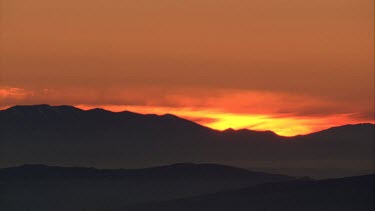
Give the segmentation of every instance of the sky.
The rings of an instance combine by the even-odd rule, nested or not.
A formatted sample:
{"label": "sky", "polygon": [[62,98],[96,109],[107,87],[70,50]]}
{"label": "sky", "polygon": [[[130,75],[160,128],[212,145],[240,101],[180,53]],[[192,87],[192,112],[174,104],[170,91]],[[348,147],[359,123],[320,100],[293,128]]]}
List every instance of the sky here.
{"label": "sky", "polygon": [[230,128],[238,129],[271,130],[281,135],[289,136],[309,133],[339,125],[374,121],[374,0],[318,0],[312,1],[290,0],[145,0],[68,0],[62,1],[40,0],[0,0],[1,10],[0,15],[0,109],[16,105],[46,104],[57,105],[72,105],[85,109],[100,107],[114,111],[128,110],[141,113],[171,113],[218,130]]}

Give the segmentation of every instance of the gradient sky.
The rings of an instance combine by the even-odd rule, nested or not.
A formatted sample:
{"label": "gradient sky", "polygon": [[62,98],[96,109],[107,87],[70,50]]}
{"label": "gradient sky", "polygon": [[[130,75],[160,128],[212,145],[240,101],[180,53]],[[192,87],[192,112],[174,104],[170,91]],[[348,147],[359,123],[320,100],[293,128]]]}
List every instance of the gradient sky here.
{"label": "gradient sky", "polygon": [[101,107],[115,111],[126,110],[144,113],[172,113],[216,129],[245,128],[260,130],[272,130],[282,135],[292,135],[308,133],[336,125],[374,121],[374,0],[316,0],[312,1],[290,0],[136,0],[67,0],[63,1],[41,0],[1,0],[1,20],[0,109],[17,104],[70,104],[86,109]]}

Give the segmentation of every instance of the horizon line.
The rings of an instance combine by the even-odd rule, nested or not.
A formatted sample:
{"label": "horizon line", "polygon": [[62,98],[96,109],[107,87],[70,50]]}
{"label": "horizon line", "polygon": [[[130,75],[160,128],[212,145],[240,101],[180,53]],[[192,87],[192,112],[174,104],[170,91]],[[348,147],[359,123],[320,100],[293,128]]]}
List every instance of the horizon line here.
{"label": "horizon line", "polygon": [[82,105],[76,105],[62,104],[58,105],[44,104],[16,104],[18,105],[0,107],[0,111],[4,111],[17,107],[35,107],[39,106],[54,107],[69,107],[77,109],[83,111],[90,111],[99,109],[107,112],[114,113],[122,113],[126,112],[144,116],[151,115],[155,115],[161,117],[168,115],[171,115],[186,121],[192,122],[203,127],[209,128],[217,131],[224,132],[229,130],[238,131],[244,130],[248,131],[261,132],[271,132],[278,136],[282,137],[293,138],[291,137],[303,136],[312,134],[335,128],[345,126],[363,125],[367,124],[374,125],[374,122],[364,122],[358,123],[352,124],[354,123],[341,124],[328,127],[324,129],[319,130],[310,132],[310,133],[290,135],[283,135],[278,133],[271,129],[260,130],[248,128],[244,127],[245,128],[236,128],[228,127],[224,129],[218,129],[210,127],[200,123],[181,116],[177,114],[169,113],[158,114],[156,113],[141,113],[128,110],[127,109],[119,111],[115,111],[101,107],[92,106],[89,108],[84,109],[86,108],[79,107]]}

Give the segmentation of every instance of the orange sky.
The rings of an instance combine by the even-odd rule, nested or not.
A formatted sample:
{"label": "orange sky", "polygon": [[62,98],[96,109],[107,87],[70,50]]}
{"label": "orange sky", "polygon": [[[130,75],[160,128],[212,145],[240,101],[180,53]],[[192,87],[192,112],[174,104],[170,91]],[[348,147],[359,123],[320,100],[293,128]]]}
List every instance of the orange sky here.
{"label": "orange sky", "polygon": [[217,129],[234,128],[247,128],[261,130],[272,130],[284,136],[310,132],[341,124],[365,122],[374,122],[374,2],[370,0],[320,0],[312,1],[290,0],[203,0],[197,1],[155,0],[71,0],[61,1],[39,0],[1,0],[0,77],[0,107],[5,108],[17,104],[38,104],[42,103],[79,105],[83,108],[102,107],[118,110],[125,109],[143,113],[173,113]]}

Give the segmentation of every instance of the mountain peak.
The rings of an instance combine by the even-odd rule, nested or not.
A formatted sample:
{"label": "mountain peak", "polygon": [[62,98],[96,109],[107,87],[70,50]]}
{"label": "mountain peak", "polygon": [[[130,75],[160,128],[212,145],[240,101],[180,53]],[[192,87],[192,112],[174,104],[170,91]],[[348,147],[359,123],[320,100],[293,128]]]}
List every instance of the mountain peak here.
{"label": "mountain peak", "polygon": [[236,132],[236,130],[232,128],[228,128],[222,132],[228,133],[227,132],[229,133],[230,132]]}
{"label": "mountain peak", "polygon": [[57,110],[63,110],[82,111],[82,110],[73,106],[67,105],[52,106],[48,104],[41,104],[37,105],[18,105],[11,107],[5,110],[12,111],[24,112],[27,111],[40,111]]}
{"label": "mountain peak", "polygon": [[180,118],[175,115],[168,113],[163,115],[162,116],[162,117],[171,118]]}
{"label": "mountain peak", "polygon": [[87,112],[102,113],[111,113],[113,112],[100,108],[92,108],[94,109],[87,110]]}
{"label": "mountain peak", "polygon": [[15,111],[19,111],[31,109],[47,109],[51,107],[50,105],[46,104],[41,104],[37,105],[16,105],[5,110]]}
{"label": "mountain peak", "polygon": [[262,135],[267,135],[267,137],[271,136],[272,137],[276,137],[280,136],[278,135],[272,131],[268,130],[264,131],[251,130],[247,129],[242,129],[236,130],[232,128],[229,128],[223,131],[224,134],[230,134],[228,135],[234,134],[251,135],[257,135],[255,134]]}
{"label": "mountain peak", "polygon": [[32,121],[37,120],[49,120],[57,118],[57,117],[62,118],[73,117],[77,115],[77,113],[83,112],[84,111],[80,109],[73,106],[65,105],[56,106],[52,106],[47,104],[41,104],[39,105],[17,105],[2,111],[3,112],[8,114],[10,119],[10,120],[19,121],[16,119],[21,118],[20,121],[28,120]]}
{"label": "mountain peak", "polygon": [[347,134],[349,133],[358,134],[356,133],[361,134],[360,130],[361,131],[365,131],[372,132],[373,135],[375,130],[374,125],[375,127],[375,125],[371,123],[360,123],[358,124],[350,124],[339,126],[329,128],[325,130],[320,131],[309,134],[309,135],[324,134],[339,133],[343,133]]}

